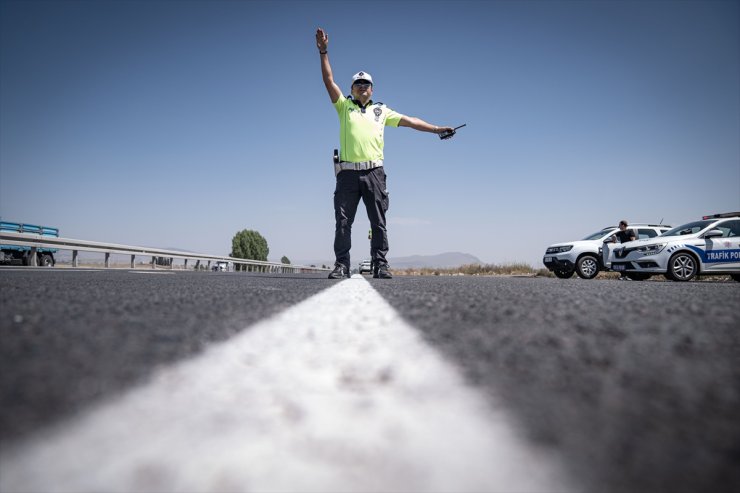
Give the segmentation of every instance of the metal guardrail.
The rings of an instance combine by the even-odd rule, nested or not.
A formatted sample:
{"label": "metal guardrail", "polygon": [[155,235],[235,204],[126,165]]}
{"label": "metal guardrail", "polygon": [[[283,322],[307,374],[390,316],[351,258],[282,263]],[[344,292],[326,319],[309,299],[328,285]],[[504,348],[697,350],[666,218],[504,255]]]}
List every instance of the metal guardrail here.
{"label": "metal guardrail", "polygon": [[37,248],[52,248],[66,250],[72,250],[72,267],[78,267],[78,251],[100,252],[105,254],[105,267],[110,268],[110,254],[131,254],[131,268],[135,268],[135,256],[152,256],[152,269],[156,268],[156,257],[170,258],[170,269],[174,268],[172,259],[183,259],[185,270],[189,260],[196,260],[195,269],[199,268],[201,261],[206,262],[209,270],[212,262],[228,262],[238,265],[245,265],[247,271],[290,273],[320,272],[332,270],[327,268],[279,263],[231,257],[178,251],[91,241],[57,237],[42,236],[24,233],[0,232],[0,244],[27,247],[31,248],[30,261],[32,266],[36,266]]}

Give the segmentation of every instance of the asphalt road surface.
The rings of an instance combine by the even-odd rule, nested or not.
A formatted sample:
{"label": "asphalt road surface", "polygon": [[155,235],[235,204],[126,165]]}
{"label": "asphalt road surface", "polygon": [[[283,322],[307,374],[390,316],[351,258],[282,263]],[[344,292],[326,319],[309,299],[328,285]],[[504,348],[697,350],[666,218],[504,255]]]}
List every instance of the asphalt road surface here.
{"label": "asphalt road surface", "polygon": [[[400,277],[390,280],[367,280],[389,308],[368,299],[372,294],[360,286],[352,299],[331,298],[346,287],[363,280],[330,281],[323,275],[284,275],[48,269],[0,269],[0,437],[3,455],[0,476],[7,475],[19,450],[49,430],[64,430],[76,417],[147,384],[154,374],[193,359],[214,347],[249,333],[262,322],[325,293],[320,316],[339,317],[338,328],[351,326],[355,317],[371,322],[379,310],[395,311],[420,339],[461,375],[464,384],[494,409],[502,409],[525,443],[554,457],[568,479],[560,489],[587,491],[736,491],[740,490],[740,286],[737,282],[626,282],[497,277]],[[340,378],[356,394],[364,382],[344,369]],[[424,489],[452,491],[472,489],[439,480]],[[311,353],[314,332],[301,339],[301,351]],[[377,382],[386,383],[393,363],[385,363]],[[256,489],[237,482],[221,489]],[[415,483],[392,482],[388,483],[397,491]],[[300,402],[287,414],[300,416]],[[386,358],[404,360],[403,350]],[[277,349],[286,341],[264,343]],[[361,483],[350,489],[371,491]],[[158,488],[174,490],[165,480]],[[291,324],[300,325],[303,312]],[[423,423],[426,414],[412,417]],[[372,324],[360,331],[374,331]]]}

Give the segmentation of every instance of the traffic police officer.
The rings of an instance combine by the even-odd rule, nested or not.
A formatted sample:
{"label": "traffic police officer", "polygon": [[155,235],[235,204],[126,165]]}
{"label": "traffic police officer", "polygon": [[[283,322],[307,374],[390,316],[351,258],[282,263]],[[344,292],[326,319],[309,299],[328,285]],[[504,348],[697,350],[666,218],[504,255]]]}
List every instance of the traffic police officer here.
{"label": "traffic police officer", "polygon": [[417,118],[399,114],[381,103],[372,101],[373,79],[368,72],[359,72],[352,77],[351,95],[344,97],[341,90],[334,80],[328,56],[328,35],[320,27],[316,33],[316,41],[320,56],[323,81],[340,119],[340,151],[339,162],[335,164],[336,184],[334,203],[336,225],[334,245],[336,261],[334,270],[330,273],[329,278],[338,280],[349,276],[350,264],[351,230],[360,197],[365,204],[372,231],[371,252],[374,278],[391,278],[386,257],[388,246],[385,214],[388,208],[388,194],[386,186],[386,177],[383,166],[384,126],[402,126],[437,134],[453,131],[453,127],[437,127]]}

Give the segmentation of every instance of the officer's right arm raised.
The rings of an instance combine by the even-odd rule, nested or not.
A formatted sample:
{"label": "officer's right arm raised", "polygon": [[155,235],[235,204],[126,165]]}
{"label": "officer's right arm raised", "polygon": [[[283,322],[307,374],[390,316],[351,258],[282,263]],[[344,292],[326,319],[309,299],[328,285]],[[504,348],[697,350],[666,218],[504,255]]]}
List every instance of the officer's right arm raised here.
{"label": "officer's right arm raised", "polygon": [[331,99],[332,103],[336,103],[342,93],[340,88],[334,81],[332,72],[328,57],[327,46],[328,48],[328,35],[319,27],[316,32],[316,39],[317,47],[320,53],[322,76],[324,83]]}

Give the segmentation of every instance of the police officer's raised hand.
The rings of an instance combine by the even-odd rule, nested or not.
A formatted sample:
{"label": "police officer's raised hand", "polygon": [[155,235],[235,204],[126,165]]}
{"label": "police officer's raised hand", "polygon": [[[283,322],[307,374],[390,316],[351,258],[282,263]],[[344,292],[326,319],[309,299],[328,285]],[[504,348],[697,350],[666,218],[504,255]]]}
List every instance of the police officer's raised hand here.
{"label": "police officer's raised hand", "polygon": [[328,36],[322,28],[318,28],[316,32],[316,41],[317,47],[320,52],[326,52],[328,45]]}

